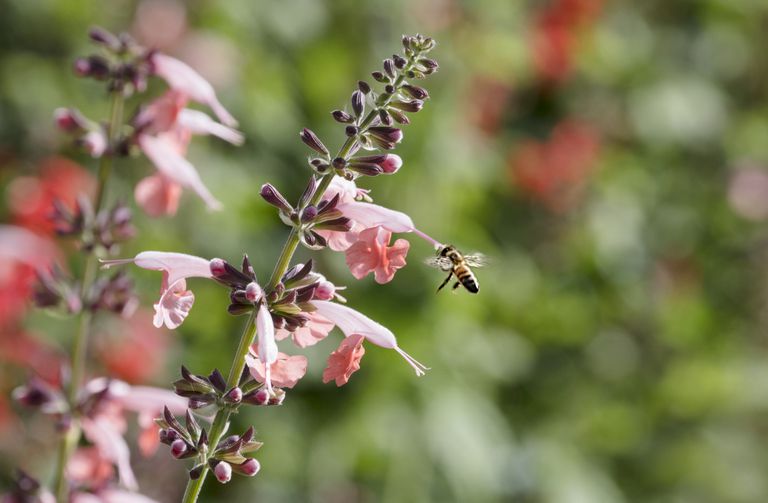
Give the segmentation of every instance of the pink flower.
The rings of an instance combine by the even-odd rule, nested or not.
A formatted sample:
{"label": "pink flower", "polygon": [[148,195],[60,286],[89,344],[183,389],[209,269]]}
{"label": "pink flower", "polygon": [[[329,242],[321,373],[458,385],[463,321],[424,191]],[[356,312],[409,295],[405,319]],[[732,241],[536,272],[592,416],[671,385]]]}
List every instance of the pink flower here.
{"label": "pink flower", "polygon": [[114,473],[114,468],[111,462],[103,457],[98,449],[94,447],[79,447],[70,458],[66,466],[67,478],[79,485],[85,485],[91,488],[101,487],[111,479]]}
{"label": "pink flower", "polygon": [[132,259],[102,260],[103,268],[108,268],[112,266],[131,262],[142,268],[152,270],[159,270],[163,272],[163,277],[161,287],[161,296],[158,302],[154,305],[155,311],[154,325],[159,328],[164,325],[171,329],[177,328],[184,320],[188,314],[194,302],[194,294],[186,288],[186,279],[192,277],[211,278],[210,261],[199,257],[180,253],[151,251],[146,251],[138,254]]}
{"label": "pink flower", "polygon": [[390,232],[378,226],[366,229],[358,234],[358,240],[346,250],[346,261],[353,276],[357,279],[361,279],[370,273],[374,273],[376,282],[382,284],[392,280],[397,270],[405,266],[407,253],[410,245],[406,239],[398,239],[392,247],[388,246],[391,236]]}
{"label": "pink flower", "polygon": [[134,193],[137,204],[151,217],[159,217],[165,215],[172,216],[177,212],[182,186],[160,173],[156,173],[141,180],[136,186]]}
{"label": "pink flower", "polygon": [[398,345],[395,336],[390,330],[355,310],[343,305],[326,301],[312,301],[319,314],[335,323],[342,332],[348,337],[355,334],[361,335],[374,344],[389,349],[393,349],[401,355],[412,367],[418,376],[424,375],[427,368],[402,350]]}
{"label": "pink flower", "polygon": [[366,351],[362,345],[364,339],[363,335],[353,334],[343,340],[336,351],[332,352],[328,360],[328,364],[323,373],[323,382],[327,383],[334,380],[339,387],[347,383],[351,375],[355,372],[360,369],[360,361]]}
{"label": "pink flower", "polygon": [[99,129],[90,131],[83,136],[80,140],[85,149],[92,157],[97,158],[101,157],[107,149],[108,143],[106,135],[103,130]]}
{"label": "pink flower", "polygon": [[[293,388],[296,384],[306,373],[308,362],[306,356],[296,355],[291,356],[279,351],[276,361],[270,366],[271,382],[274,386],[285,388]],[[252,355],[246,356],[246,362],[254,379],[259,382],[265,382],[265,364],[259,361],[256,348],[251,348]]]}
{"label": "pink flower", "polygon": [[334,328],[335,324],[331,321],[318,314],[314,313],[304,313],[309,319],[305,325],[296,329],[293,333],[285,329],[277,329],[275,336],[276,340],[282,340],[291,336],[295,345],[301,348],[311,346],[315,344],[326,337],[330,331]]}
{"label": "pink flower", "polygon": [[256,320],[258,340],[257,343],[257,351],[259,360],[264,366],[264,374],[263,381],[268,392],[272,395],[272,378],[271,374],[272,366],[277,360],[278,356],[278,350],[275,338],[274,323],[266,303],[262,301],[259,307]]}
{"label": "pink flower", "polygon": [[184,108],[188,100],[187,95],[180,91],[172,89],[154,101],[140,112],[134,120],[134,125],[137,131],[136,142],[162,175],[162,179],[145,178],[136,189],[136,201],[151,215],[174,213],[178,202],[178,192],[182,186],[190,188],[204,200],[210,209],[218,209],[222,206],[210,193],[203,183],[194,167],[184,158],[192,135],[213,135],[236,145],[242,144],[244,138],[240,132],[217,122],[203,112]]}
{"label": "pink flower", "polygon": [[223,123],[231,127],[237,127],[237,122],[218,100],[214,90],[210,83],[188,65],[177,59],[160,53],[153,53],[149,60],[152,66],[154,73],[164,79],[172,89],[182,92],[192,100],[209,106]]}

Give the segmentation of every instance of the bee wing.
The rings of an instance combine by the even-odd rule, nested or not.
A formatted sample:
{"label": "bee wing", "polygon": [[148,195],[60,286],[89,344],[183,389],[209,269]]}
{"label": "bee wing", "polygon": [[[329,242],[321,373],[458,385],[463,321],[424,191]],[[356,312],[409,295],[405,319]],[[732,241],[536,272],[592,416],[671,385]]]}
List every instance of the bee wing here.
{"label": "bee wing", "polygon": [[465,255],[464,258],[468,266],[473,267],[483,267],[489,263],[488,257],[480,253],[473,253],[475,254]]}
{"label": "bee wing", "polygon": [[431,267],[440,269],[444,271],[448,271],[453,268],[453,264],[451,260],[446,257],[430,257],[425,260],[425,264]]}

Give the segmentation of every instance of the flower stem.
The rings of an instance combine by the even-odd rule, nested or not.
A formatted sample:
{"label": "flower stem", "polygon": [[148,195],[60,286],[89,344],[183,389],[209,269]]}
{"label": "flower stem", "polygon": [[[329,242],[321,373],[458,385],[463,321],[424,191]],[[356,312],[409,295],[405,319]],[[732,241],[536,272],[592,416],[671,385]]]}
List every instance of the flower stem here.
{"label": "flower stem", "polygon": [[[87,346],[93,315],[87,305],[87,296],[96,276],[98,263],[96,253],[90,253],[86,259],[81,285],[80,295],[83,302],[83,309],[79,316],[78,327],[72,343],[71,356],[71,373],[67,390],[67,397],[71,410],[75,405],[78,391],[84,376],[87,351]],[[81,431],[78,425],[74,421],[63,435],[59,443],[56,474],[54,484],[56,498],[59,503],[69,502],[68,487],[66,479],[66,466],[70,457],[79,443]],[[98,214],[103,204],[108,180],[110,176],[114,157],[114,153],[101,156],[97,178],[98,182],[93,214]],[[124,99],[121,92],[113,92],[110,107],[110,120],[108,134],[110,147],[113,147],[123,120],[123,105]]]}
{"label": "flower stem", "polygon": [[[245,367],[245,359],[251,346],[254,342],[256,334],[256,320],[257,310],[254,309],[240,339],[237,351],[231,367],[227,382],[228,389],[237,385]],[[287,238],[265,290],[269,292],[275,288],[288,269],[300,241],[299,231],[294,227]],[[395,91],[382,103],[369,112],[359,125],[360,135],[364,133],[377,117],[379,108],[386,107],[405,81],[405,74],[413,65],[416,58],[412,55],[406,67],[394,82]],[[222,407],[218,411],[213,421],[209,438],[209,448],[214,450],[225,431],[232,411],[229,407]],[[182,502],[187,503],[195,503],[199,495],[210,467],[206,459],[200,476],[196,479],[188,482]],[[323,176],[312,198],[307,204],[317,206],[335,176],[334,172]],[[347,159],[357,140],[357,136],[347,138],[336,156]]]}
{"label": "flower stem", "polygon": [[[239,342],[238,347],[227,381],[227,387],[232,388],[238,384],[245,367],[245,359],[256,335],[256,322],[257,310],[253,309]],[[215,449],[221,438],[226,431],[232,409],[228,407],[223,407],[218,410],[211,427],[209,437],[209,450]],[[196,502],[202,488],[205,479],[209,470],[209,466],[206,458],[202,471],[197,479],[189,480],[183,499],[183,503],[192,503]]]}

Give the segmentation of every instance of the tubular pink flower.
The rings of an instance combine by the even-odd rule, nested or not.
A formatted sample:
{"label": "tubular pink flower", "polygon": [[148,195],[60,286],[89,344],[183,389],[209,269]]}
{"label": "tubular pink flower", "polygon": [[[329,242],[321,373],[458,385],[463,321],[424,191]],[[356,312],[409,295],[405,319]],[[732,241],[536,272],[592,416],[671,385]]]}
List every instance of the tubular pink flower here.
{"label": "tubular pink flower", "polygon": [[237,127],[237,122],[234,118],[223,106],[219,101],[212,86],[198,73],[185,63],[175,58],[159,53],[154,53],[150,58],[154,73],[164,79],[170,87],[187,95],[190,99],[209,106],[220,120],[225,124],[231,127]]}
{"label": "tubular pink flower", "polygon": [[192,306],[194,299],[192,292],[186,290],[186,279],[192,277],[211,278],[210,261],[203,258],[181,253],[150,251],[140,252],[134,259],[102,260],[103,268],[108,268],[113,266],[132,262],[143,269],[158,270],[164,272],[161,287],[161,296],[158,302],[154,305],[155,311],[154,325],[159,328],[164,324],[171,329],[175,329],[183,322]]}
{"label": "tubular pink flower", "polygon": [[82,418],[81,423],[84,435],[89,441],[95,445],[103,457],[116,465],[121,484],[132,490],[138,489],[138,485],[130,464],[130,450],[122,435],[124,424],[117,422],[111,417],[107,415],[100,415],[94,418],[86,417]]}
{"label": "tubular pink flower", "polygon": [[347,383],[352,374],[360,369],[360,362],[365,352],[365,350],[362,344],[364,340],[363,336],[359,334],[353,334],[341,341],[337,350],[331,353],[328,359],[328,363],[323,373],[323,382],[326,383],[335,380],[337,386],[339,387]]}
{"label": "tubular pink flower", "polygon": [[200,111],[189,109],[182,109],[178,116],[178,125],[187,129],[193,134],[198,135],[212,135],[235,145],[241,145],[244,141],[244,137],[242,133],[232,128],[228,127],[213,120],[210,116]]}
{"label": "tubular pink flower", "polygon": [[415,227],[413,222],[407,214],[371,203],[354,201],[340,204],[336,207],[342,214],[355,222],[354,231],[359,232],[365,229],[379,226],[393,233],[405,233],[413,231]]}
{"label": "tubular pink flower", "polygon": [[170,216],[174,215],[177,211],[182,189],[181,185],[171,180],[160,172],[142,179],[136,186],[134,193],[135,199],[138,205],[151,217]]}
{"label": "tubular pink flower", "polygon": [[284,329],[277,329],[275,339],[282,340],[291,336],[295,345],[302,348],[314,345],[325,338],[335,325],[333,322],[316,313],[304,313],[309,319],[305,325],[292,332]]}
{"label": "tubular pink flower", "polygon": [[265,302],[262,302],[259,307],[256,321],[258,340],[257,344],[258,350],[258,358],[265,365],[264,377],[264,381],[266,388],[271,396],[272,390],[271,367],[276,362],[278,355],[278,350],[275,338],[274,323]]}
{"label": "tubular pink flower", "polygon": [[205,202],[209,209],[217,210],[222,207],[221,203],[214,197],[203,183],[193,165],[179,152],[177,139],[170,133],[164,133],[157,136],[141,135],[138,140],[140,148],[160,172],[170,180],[184,187],[190,188]]}
{"label": "tubular pink flower", "polygon": [[[307,357],[300,355],[288,355],[279,351],[276,361],[270,366],[271,384],[278,387],[289,388],[293,388],[296,384],[306,373],[308,362]],[[250,372],[256,381],[265,383],[265,364],[258,359],[258,356],[248,355],[246,358],[246,363],[250,370]]]}
{"label": "tubular pink flower", "polygon": [[418,376],[424,375],[428,368],[403,351],[398,345],[395,336],[390,330],[355,310],[343,305],[326,301],[312,301],[319,314],[334,322],[347,337],[358,333],[374,344],[389,349],[393,349],[401,355],[412,367]]}
{"label": "tubular pink flower", "polygon": [[98,158],[102,156],[107,149],[108,143],[105,133],[101,129],[90,131],[81,137],[80,141],[87,152],[94,158]]}
{"label": "tubular pink flower", "polygon": [[355,278],[360,280],[373,271],[376,283],[383,284],[392,280],[397,270],[406,265],[406,257],[410,244],[406,239],[398,239],[392,247],[388,246],[392,234],[381,227],[371,227],[359,233],[358,240],[346,250],[346,262]]}

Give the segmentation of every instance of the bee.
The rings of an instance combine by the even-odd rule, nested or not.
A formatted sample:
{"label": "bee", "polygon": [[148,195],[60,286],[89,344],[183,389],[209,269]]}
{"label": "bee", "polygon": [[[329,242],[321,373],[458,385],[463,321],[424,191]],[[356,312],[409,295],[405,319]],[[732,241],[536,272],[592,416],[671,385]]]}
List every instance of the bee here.
{"label": "bee", "polygon": [[437,268],[449,274],[437,290],[438,292],[455,276],[457,280],[452,288],[455,290],[461,285],[468,291],[472,293],[479,293],[479,284],[471,268],[484,266],[486,262],[485,257],[481,254],[464,255],[452,245],[444,245],[437,250],[435,257],[431,257],[426,260],[427,265]]}

